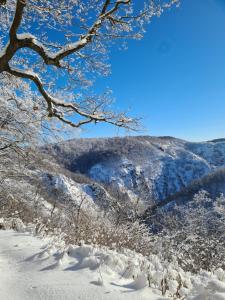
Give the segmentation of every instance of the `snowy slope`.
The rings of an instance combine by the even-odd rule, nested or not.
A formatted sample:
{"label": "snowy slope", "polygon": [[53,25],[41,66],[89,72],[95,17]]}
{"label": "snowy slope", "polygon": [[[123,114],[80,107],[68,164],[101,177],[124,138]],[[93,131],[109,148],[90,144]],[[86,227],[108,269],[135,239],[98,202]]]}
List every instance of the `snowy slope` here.
{"label": "snowy slope", "polygon": [[[187,295],[182,299],[193,300],[225,300],[225,272],[219,269],[212,273],[203,271],[199,274],[184,273],[181,269],[177,273],[177,266],[168,264],[163,270],[160,261],[154,258],[150,265],[150,281],[152,285],[158,281],[160,285],[162,278],[166,278],[169,290],[166,297],[161,296],[161,291],[157,288],[149,288],[144,271],[146,266],[141,264],[141,257],[137,254],[130,252],[119,254],[113,251],[99,248],[99,249],[87,245],[75,246],[70,246],[64,251],[60,249],[58,244],[32,236],[28,233],[20,233],[9,230],[0,230],[0,269],[1,273],[0,288],[0,299],[9,300],[72,300],[77,299],[86,300],[90,300],[94,299],[99,300],[146,300],[181,299],[171,295],[175,294],[178,286],[178,277],[182,282],[179,291],[180,295]],[[136,272],[134,279],[130,276]],[[138,273],[142,268],[142,273]]]}
{"label": "snowy slope", "polygon": [[[0,270],[1,274],[0,287],[0,299],[9,300],[71,300],[79,299],[86,300],[99,300],[103,299],[110,300],[121,300],[125,299],[136,300],[159,300],[163,298],[147,288],[139,289],[134,285],[132,285],[132,280],[128,279],[122,279],[114,273],[108,274],[104,273],[100,275],[98,271],[89,268],[84,266],[74,267],[76,263],[75,259],[65,262],[55,260],[54,250],[45,251],[46,245],[44,241],[26,234],[16,233],[12,231],[0,231]],[[104,281],[103,286],[101,283],[101,275]]]}
{"label": "snowy slope", "polygon": [[48,173],[42,172],[41,175],[42,179],[42,183],[49,195],[55,199],[59,203],[67,205],[69,201],[78,206],[82,203],[82,208],[90,214],[94,214],[98,211],[102,210],[107,211],[110,209],[110,205],[114,199],[110,195],[105,189],[105,188],[96,182],[85,183],[81,183],[76,181],[68,176],[60,173]]}

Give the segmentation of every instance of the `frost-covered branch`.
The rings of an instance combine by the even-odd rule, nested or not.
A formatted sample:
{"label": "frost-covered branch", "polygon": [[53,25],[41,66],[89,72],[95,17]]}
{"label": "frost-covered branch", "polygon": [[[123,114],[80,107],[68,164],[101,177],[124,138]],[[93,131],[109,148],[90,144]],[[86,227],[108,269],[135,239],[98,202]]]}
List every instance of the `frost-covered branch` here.
{"label": "frost-covered branch", "polygon": [[[95,112],[95,110],[91,113],[86,112],[81,109],[73,103],[68,102],[64,102],[52,97],[44,88],[42,83],[38,75],[33,72],[29,71],[23,71],[15,69],[8,67],[7,72],[14,76],[28,79],[34,82],[40,92],[46,101],[48,105],[47,109],[48,111],[48,117],[56,117],[61,121],[73,127],[79,127],[82,125],[93,122],[104,122],[121,127],[129,128],[133,125],[131,124],[136,125],[136,120],[130,119],[123,114],[116,115],[111,113],[107,115],[106,113]],[[66,119],[63,112],[57,110],[57,107],[68,109],[72,110],[79,115],[85,118],[85,119],[78,122],[77,123]]]}
{"label": "frost-covered branch", "polygon": [[[155,15],[159,16],[163,10],[169,8],[179,0],[146,0],[141,4],[134,0],[120,0],[116,1],[104,0],[95,1],[91,0],[83,1],[66,0],[56,1],[10,0],[0,2],[1,15],[0,30],[0,73],[7,73],[16,77],[24,79],[34,83],[46,103],[47,116],[74,127],[78,127],[93,122],[104,122],[121,127],[135,129],[138,122],[122,113],[116,114],[110,108],[106,109],[104,102],[99,108],[99,100],[92,98],[91,107],[88,102],[84,105],[85,101],[81,96],[89,90],[91,95],[90,87],[94,84],[96,75],[104,76],[109,74],[108,52],[117,39],[123,40],[120,46],[129,38],[139,39],[145,31],[145,27]],[[58,86],[60,80],[60,92]],[[48,82],[48,86],[44,83]]]}

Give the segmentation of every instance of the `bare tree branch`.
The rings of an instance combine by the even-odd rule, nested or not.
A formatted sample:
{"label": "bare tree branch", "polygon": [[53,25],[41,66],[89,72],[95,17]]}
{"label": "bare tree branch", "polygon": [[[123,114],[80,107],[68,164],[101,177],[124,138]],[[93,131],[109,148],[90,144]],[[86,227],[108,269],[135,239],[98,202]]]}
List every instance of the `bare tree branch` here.
{"label": "bare tree branch", "polygon": [[13,21],[12,25],[9,32],[11,42],[16,40],[16,35],[19,27],[21,23],[24,9],[26,5],[26,0],[17,0],[15,15]]}
{"label": "bare tree branch", "polygon": [[[41,81],[35,73],[31,73],[13,69],[8,66],[7,72],[17,77],[24,78],[31,80],[37,87],[39,91],[42,95],[46,101],[48,105],[48,117],[55,117],[67,124],[73,127],[79,127],[82,125],[93,122],[93,123],[100,122],[104,122],[121,127],[130,128],[132,125],[132,123],[136,124],[137,120],[135,120],[128,118],[124,115],[120,114],[121,115],[113,115],[105,116],[105,115],[101,116],[100,113],[88,113],[82,110],[77,106],[73,103],[64,102],[54,98],[45,90]],[[80,121],[77,123],[67,120],[63,116],[63,112],[58,111],[56,107],[61,107],[65,108],[70,109],[79,115],[87,119]]]}
{"label": "bare tree branch", "polygon": [[[104,105],[99,106],[97,102],[93,105],[81,109],[80,105],[76,102],[71,102],[59,100],[48,92],[45,87],[38,74],[42,74],[46,82],[47,65],[53,66],[57,68],[57,72],[65,72],[68,79],[75,84],[82,82],[83,86],[89,84],[88,80],[84,79],[82,72],[82,67],[92,71],[99,68],[101,72],[107,72],[107,66],[104,60],[105,53],[107,53],[107,49],[105,44],[110,43],[111,39],[137,37],[142,28],[146,18],[151,18],[155,13],[155,9],[161,12],[159,2],[152,0],[148,3],[144,1],[142,9],[135,9],[134,0],[118,0],[113,2],[109,0],[102,1],[102,7],[98,7],[91,2],[86,5],[90,16],[85,11],[86,7],[82,4],[78,4],[63,2],[60,4],[52,4],[51,1],[41,1],[37,4],[31,0],[16,0],[16,4],[12,18],[12,22],[8,33],[9,39],[5,47],[0,53],[0,73],[5,72],[16,77],[26,79],[34,83],[47,105],[47,112],[49,117],[53,117],[73,127],[77,127],[89,123],[104,122],[121,127],[134,129],[134,125],[136,126],[138,120],[133,120],[122,113],[116,114],[107,112],[103,109]],[[48,17],[53,17],[54,21],[53,25],[46,24],[48,29],[55,30],[58,25],[64,33],[65,40],[62,46],[52,42],[48,43],[48,39],[46,38],[49,34],[48,30],[44,31],[43,35],[33,35],[32,25],[26,20],[28,14],[30,22],[35,14],[36,17],[35,22],[42,24],[48,22]],[[81,23],[82,33],[79,34],[74,30],[72,22],[66,23],[72,27],[69,31],[63,25],[66,20],[60,19],[63,10],[69,11],[67,15],[73,20],[77,17]],[[32,57],[30,61],[23,54],[28,48],[37,55]],[[70,35],[73,37],[78,35],[80,38],[73,43],[72,38],[66,38]],[[170,6],[179,0],[167,0]],[[76,4],[78,7],[77,11],[77,16],[73,16]],[[7,1],[0,0],[0,5],[4,4],[9,5]],[[42,20],[41,13],[48,16]],[[18,34],[21,29],[26,33]],[[76,122],[72,121],[75,117],[79,119]],[[41,67],[39,58],[43,59]],[[75,53],[79,54],[75,57],[71,55]],[[84,15],[78,11],[84,10]],[[15,63],[17,56],[20,60]],[[27,69],[30,63],[32,68]],[[167,7],[165,3],[161,7]],[[95,8],[95,14],[91,11]],[[0,42],[3,41],[0,34]],[[75,115],[68,115],[73,112]],[[31,70],[35,68],[35,73]],[[52,83],[55,81],[51,78]]]}

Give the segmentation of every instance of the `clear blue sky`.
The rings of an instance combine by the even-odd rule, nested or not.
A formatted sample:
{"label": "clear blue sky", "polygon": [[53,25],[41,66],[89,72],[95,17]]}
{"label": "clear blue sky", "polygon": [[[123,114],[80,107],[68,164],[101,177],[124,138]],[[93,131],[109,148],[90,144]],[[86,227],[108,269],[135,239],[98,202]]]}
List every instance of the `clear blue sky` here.
{"label": "clear blue sky", "polygon": [[[143,117],[143,124],[147,130],[139,134],[160,135],[168,135],[195,141],[206,140],[225,136],[225,0],[181,0],[181,8],[169,10],[159,18],[155,18],[150,25],[144,39],[140,41],[131,41],[127,51],[114,51],[111,56],[112,76],[98,82],[99,87],[108,86],[113,89],[117,108],[122,110],[128,107],[134,115]],[[81,136],[85,137],[124,135],[123,131],[102,124],[89,127]]]}

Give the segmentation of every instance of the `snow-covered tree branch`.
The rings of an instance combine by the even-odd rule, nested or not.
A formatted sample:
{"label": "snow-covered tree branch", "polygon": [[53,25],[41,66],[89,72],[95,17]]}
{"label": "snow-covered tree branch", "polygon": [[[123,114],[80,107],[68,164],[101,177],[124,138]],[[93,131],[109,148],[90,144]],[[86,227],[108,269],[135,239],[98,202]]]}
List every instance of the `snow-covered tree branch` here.
{"label": "snow-covered tree branch", "polygon": [[[153,16],[159,16],[162,12],[178,2],[178,0],[158,1],[152,0],[140,2],[129,0],[117,1],[103,0],[90,0],[86,1],[68,0],[59,1],[8,0],[0,2],[0,17],[1,21],[0,28],[1,33],[0,38],[0,73],[23,79],[29,83],[33,92],[35,86],[45,101],[48,118],[53,118],[75,127],[79,127],[84,124],[94,122],[106,122],[121,127],[135,129],[137,125],[137,120],[129,117],[124,113],[115,113],[107,104],[112,102],[101,96],[91,95],[91,88],[98,74],[105,76],[109,74],[108,56],[112,45],[119,39],[118,45],[124,47],[126,40],[131,38],[140,39],[145,31],[145,27],[151,20]],[[90,105],[90,96],[92,100]]]}

